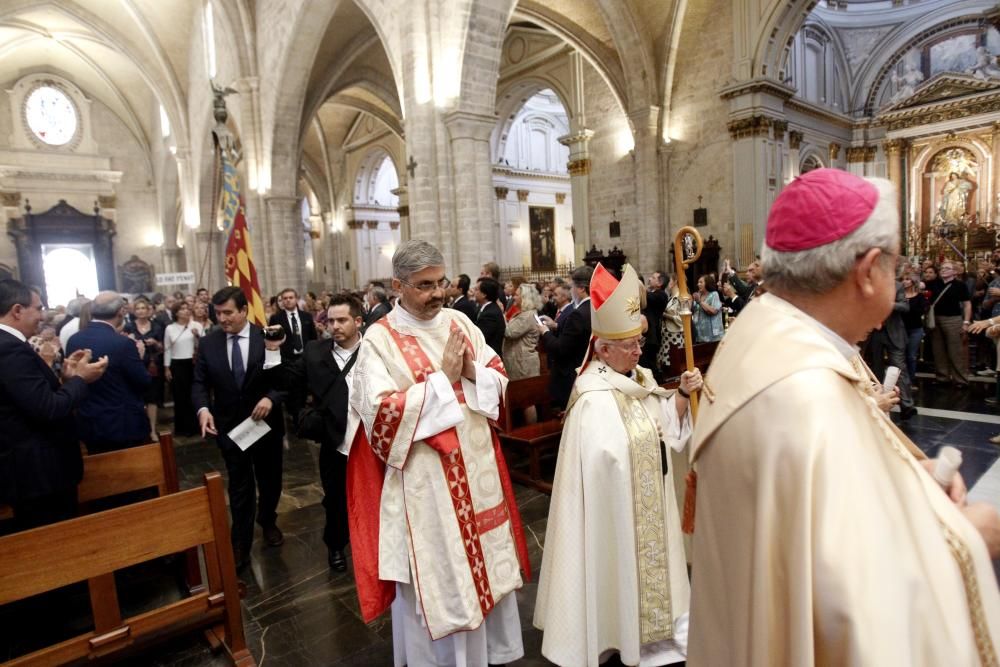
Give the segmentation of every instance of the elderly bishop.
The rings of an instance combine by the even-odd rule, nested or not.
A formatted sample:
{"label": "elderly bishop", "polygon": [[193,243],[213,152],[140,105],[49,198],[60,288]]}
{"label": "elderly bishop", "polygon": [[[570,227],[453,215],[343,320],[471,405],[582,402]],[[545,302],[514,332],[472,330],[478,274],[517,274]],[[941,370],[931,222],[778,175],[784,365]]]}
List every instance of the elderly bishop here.
{"label": "elderly bishop", "polygon": [[683,373],[678,393],[659,388],[649,370],[638,366],[643,344],[641,314],[645,291],[633,268],[627,266],[620,282],[599,264],[591,280],[591,346],[571,392],[556,470],[534,622],[543,632],[542,655],[561,666],[597,666],[617,652],[624,665],[664,665],[684,660],[690,594],[687,567],[672,473],[671,453],[681,451],[691,431],[687,396],[702,385],[698,370]]}

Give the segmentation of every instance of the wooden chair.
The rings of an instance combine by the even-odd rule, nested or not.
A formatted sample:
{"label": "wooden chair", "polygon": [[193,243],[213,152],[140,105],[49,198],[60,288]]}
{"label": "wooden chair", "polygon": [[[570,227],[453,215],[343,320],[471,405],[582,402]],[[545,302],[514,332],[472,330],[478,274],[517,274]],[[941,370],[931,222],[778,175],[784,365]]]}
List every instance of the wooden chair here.
{"label": "wooden chair", "polygon": [[[546,450],[558,446],[562,430],[562,421],[552,408],[548,387],[549,381],[548,375],[509,381],[500,419],[501,432],[497,435],[505,451],[512,450],[528,458],[528,473],[521,470],[515,465],[510,466],[510,475],[513,480],[546,493],[551,493],[552,483],[542,479],[541,468],[541,454]],[[525,409],[535,406],[538,417],[537,423],[525,424],[521,417]]]}
{"label": "wooden chair", "polygon": [[[206,473],[204,486],[0,538],[0,605],[35,596],[78,582],[88,581],[95,630],[14,659],[5,665],[53,665],[120,655],[162,638],[192,629],[223,625],[223,643],[234,665],[243,667],[257,664],[246,646],[241,617],[239,594],[221,475]],[[208,587],[189,597],[123,620],[121,615],[113,572],[166,555],[200,547],[204,553]]]}

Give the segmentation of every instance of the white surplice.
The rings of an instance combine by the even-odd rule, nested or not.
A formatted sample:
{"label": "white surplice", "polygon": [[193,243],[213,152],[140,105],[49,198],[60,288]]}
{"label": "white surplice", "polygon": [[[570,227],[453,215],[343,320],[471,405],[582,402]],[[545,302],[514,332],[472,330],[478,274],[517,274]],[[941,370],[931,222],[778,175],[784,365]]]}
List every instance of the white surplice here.
{"label": "white surplice", "polygon": [[[576,380],[560,443],[533,624],[544,631],[542,655],[560,666],[596,666],[617,650],[626,665],[662,665],[684,660],[690,592],[686,560],[672,473],[662,476],[656,428],[658,422],[668,451],[681,451],[690,434],[690,419],[678,420],[673,394],[658,388],[649,371],[637,367],[635,379],[619,374],[601,362],[592,361]],[[630,404],[646,429],[653,429],[655,460],[652,468],[636,470],[629,433],[620,412],[617,393],[636,400]],[[637,517],[636,494],[642,494],[644,486],[662,494],[656,522],[664,532],[651,544],[647,538],[637,539],[649,517]],[[644,604],[644,577],[654,572],[665,586],[654,604]],[[643,643],[642,607],[646,622],[659,623],[668,638]],[[682,457],[675,456],[670,463],[684,466]],[[661,477],[663,484],[657,484],[654,474]]]}
{"label": "white surplice", "polygon": [[[524,655],[514,591],[522,586],[519,562],[511,526],[510,513],[500,479],[489,420],[496,419],[507,380],[498,357],[486,344],[480,330],[460,312],[444,309],[431,321],[418,320],[399,307],[367,331],[355,367],[351,406],[359,415],[372,450],[386,465],[379,512],[378,578],[397,582],[397,596],[392,606],[396,664],[473,665],[510,661]],[[463,378],[457,392],[438,368],[451,330],[456,328],[467,336],[475,354],[476,382]],[[448,441],[440,438],[454,428],[458,449],[442,452]]]}

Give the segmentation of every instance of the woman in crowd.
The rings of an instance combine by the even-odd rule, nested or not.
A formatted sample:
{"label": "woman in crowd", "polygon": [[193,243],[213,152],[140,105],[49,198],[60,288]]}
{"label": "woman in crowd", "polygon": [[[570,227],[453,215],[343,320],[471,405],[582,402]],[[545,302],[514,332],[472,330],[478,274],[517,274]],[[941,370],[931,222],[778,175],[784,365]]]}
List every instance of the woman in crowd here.
{"label": "woman in crowd", "polygon": [[540,365],[537,347],[539,336],[536,316],[542,305],[540,295],[532,284],[522,283],[511,299],[518,313],[509,320],[506,326],[503,347],[503,355],[504,365],[511,380],[537,376],[540,372]]}
{"label": "woman in crowd", "polygon": [[516,276],[504,283],[504,294],[506,299],[505,318],[507,322],[512,321],[521,311],[521,307],[518,302],[518,296],[520,288],[525,282],[524,278],[520,276]]}
{"label": "woman in crowd", "polygon": [[667,369],[670,365],[669,351],[671,348],[684,349],[683,323],[680,314],[679,289],[676,276],[671,274],[665,289],[668,296],[668,302],[661,319],[661,344],[657,356],[657,362],[661,369]]}
{"label": "woman in crowd", "polygon": [[710,274],[698,278],[698,291],[693,294],[692,316],[697,342],[711,342],[721,340],[724,332],[720,298],[717,291],[715,278]]}
{"label": "woman in crowd", "polygon": [[177,302],[171,309],[174,321],[166,328],[164,335],[164,363],[166,380],[170,382],[174,403],[175,434],[182,436],[193,436],[199,431],[192,402],[191,392],[194,372],[194,359],[199,339],[205,334],[202,325],[193,320],[192,308],[185,302]]}
{"label": "woman in crowd", "polygon": [[919,274],[909,270],[902,279],[906,297],[909,303],[909,311],[902,315],[907,334],[906,356],[907,370],[912,386],[912,391],[917,391],[916,375],[919,350],[921,341],[924,337],[923,318],[927,305],[926,297],[921,287]]}
{"label": "woman in crowd", "polygon": [[199,301],[197,301],[192,309],[192,317],[193,321],[198,323],[201,327],[203,334],[211,333],[215,326],[210,319],[207,305]]}
{"label": "woman in crowd", "polygon": [[[133,308],[134,321],[126,324],[123,330],[128,337],[143,343],[144,349],[142,360],[153,379],[143,398],[152,431],[150,441],[156,441],[157,409],[163,400],[162,356],[163,346],[163,330],[158,322],[152,319],[153,311],[152,305],[144,296],[135,300]],[[184,303],[182,299],[179,303]]]}
{"label": "woman in crowd", "polygon": [[724,282],[722,289],[723,296],[722,301],[722,305],[725,310],[727,307],[731,317],[736,317],[746,304],[743,298],[740,297],[735,288],[730,282]]}

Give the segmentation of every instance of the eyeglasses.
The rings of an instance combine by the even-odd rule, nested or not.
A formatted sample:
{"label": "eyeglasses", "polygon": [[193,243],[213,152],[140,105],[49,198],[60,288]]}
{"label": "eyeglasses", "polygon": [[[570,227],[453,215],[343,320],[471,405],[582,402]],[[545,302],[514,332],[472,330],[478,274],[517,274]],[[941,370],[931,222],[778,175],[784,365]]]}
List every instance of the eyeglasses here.
{"label": "eyeglasses", "polygon": [[631,351],[637,349],[641,350],[644,346],[646,342],[646,337],[640,337],[639,339],[628,342],[619,341],[615,341],[608,343],[611,345],[627,351]]}
{"label": "eyeglasses", "polygon": [[447,278],[443,278],[437,282],[429,281],[425,281],[417,284],[413,284],[401,279],[400,282],[405,285],[424,293],[429,293],[437,289],[447,289],[450,285],[450,280]]}

